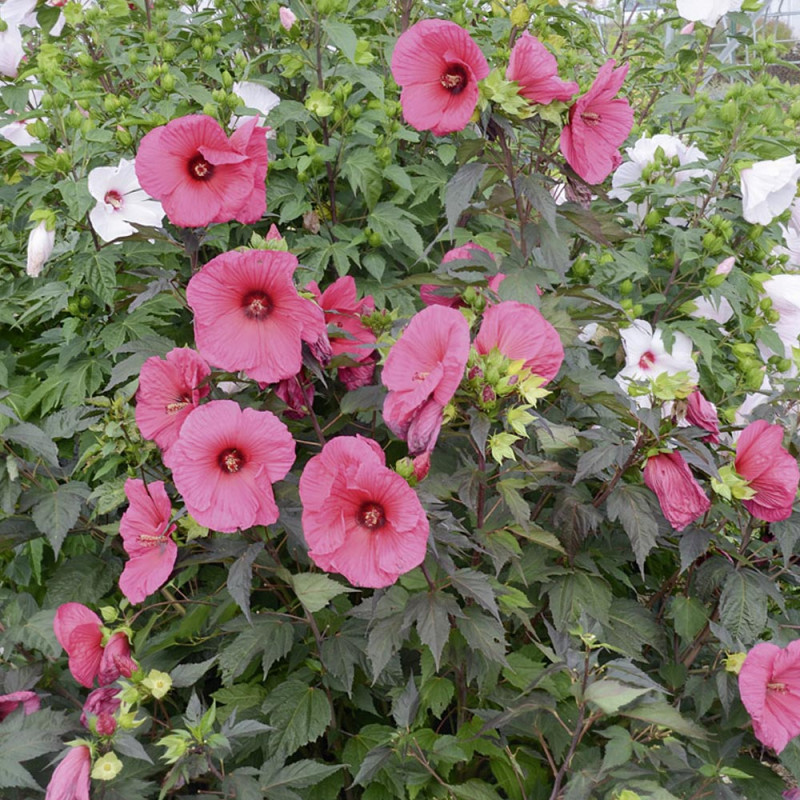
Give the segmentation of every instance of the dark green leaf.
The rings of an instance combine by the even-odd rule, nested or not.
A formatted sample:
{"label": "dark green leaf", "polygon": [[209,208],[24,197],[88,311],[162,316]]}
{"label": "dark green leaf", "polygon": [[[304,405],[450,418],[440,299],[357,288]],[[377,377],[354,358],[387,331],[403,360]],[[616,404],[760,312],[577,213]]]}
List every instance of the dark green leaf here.
{"label": "dark green leaf", "polygon": [[467,207],[482,177],[487,165],[481,163],[474,162],[462,165],[454,176],[448,182],[445,195],[445,209],[449,232],[452,239],[459,217]]}
{"label": "dark green leaf", "polygon": [[37,527],[47,538],[57,558],[66,534],[77,522],[83,502],[89,495],[89,490],[87,485],[81,482],[73,482],[60,485],[52,492],[37,492],[37,499],[32,511],[32,517]]}
{"label": "dark green leaf", "polygon": [[243,612],[248,621],[251,621],[250,606],[250,599],[252,584],[252,566],[254,561],[263,550],[264,546],[261,542],[249,545],[245,551],[230,567],[227,578],[227,588],[229,593]]}

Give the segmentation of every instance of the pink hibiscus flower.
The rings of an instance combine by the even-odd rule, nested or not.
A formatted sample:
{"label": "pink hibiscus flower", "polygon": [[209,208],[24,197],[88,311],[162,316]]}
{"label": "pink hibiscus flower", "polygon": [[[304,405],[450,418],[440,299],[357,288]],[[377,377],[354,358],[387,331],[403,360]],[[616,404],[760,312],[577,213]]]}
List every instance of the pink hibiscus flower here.
{"label": "pink hibiscus flower", "polygon": [[554,100],[569,101],[579,90],[578,83],[563,81],[558,77],[558,67],[556,59],[539,40],[525,31],[517,40],[512,50],[505,79],[519,83],[519,94],[534,103],[549,104]]}
{"label": "pink hibiscus flower", "polygon": [[197,346],[201,354],[213,365],[232,372],[243,370],[252,379],[265,384],[273,383],[295,376],[302,367],[302,341],[314,346],[321,338],[327,341],[324,314],[315,303],[299,295],[291,279],[298,264],[297,258],[288,252],[249,250],[245,252],[226,252],[214,258],[189,280],[187,291],[187,300],[195,315],[194,328]]}
{"label": "pink hibiscus flower", "polygon": [[84,703],[80,720],[81,724],[88,728],[91,717],[98,717],[103,714],[108,715],[113,715],[121,705],[121,700],[119,696],[120,689],[113,687],[106,687],[92,690]]}
{"label": "pink hibiscus flower", "polygon": [[756,518],[771,522],[787,519],[791,515],[800,477],[797,461],[782,445],[784,430],[780,425],[771,425],[764,420],[759,420],[748,425],[739,436],[734,466],[737,473],[748,481],[749,488],[755,491],[755,497],[743,501],[744,506]]}
{"label": "pink hibiscus flower", "polygon": [[664,515],[675,530],[680,531],[707,512],[710,507],[710,501],[692,474],[681,454],[676,451],[666,453],[660,453],[648,459],[644,469],[644,482],[656,495]]}
{"label": "pink hibiscus flower", "polygon": [[505,301],[486,309],[474,346],[479,354],[487,354],[496,347],[506,358],[513,360],[524,360],[524,367],[549,382],[554,379],[560,368],[564,355],[563,347],[557,331],[534,306],[513,301]]}
{"label": "pink hibiscus flower", "polygon": [[90,786],[91,752],[87,745],[79,745],[68,750],[66,755],[56,767],[47,787],[45,800],[90,800]]}
{"label": "pink hibiscus flower", "polygon": [[300,478],[299,489],[303,506],[302,523],[310,557],[321,569],[341,573],[355,586],[378,588],[391,585],[402,574],[421,564],[425,557],[429,528],[428,521],[417,496],[402,477],[386,466],[383,452],[377,442],[361,437],[342,436],[329,441],[320,453],[309,460]]}
{"label": "pink hibiscus flower", "polygon": [[633,125],[633,112],[627,99],[614,99],[628,73],[628,64],[614,71],[615,61],[611,59],[604,64],[589,91],[577,100],[569,112],[569,123],[562,129],[560,141],[561,152],[575,172],[589,184],[600,184],[622,161],[617,148],[625,141]]}
{"label": "pink hibiscus flower", "polygon": [[103,655],[101,620],[96,614],[82,604],[72,602],[60,605],[55,616],[53,626],[56,637],[69,658],[69,669],[76,681],[87,688],[91,688],[98,673]]}
{"label": "pink hibiscus flower", "polygon": [[221,532],[232,532],[258,525],[269,525],[278,519],[279,513],[272,490],[272,484],[286,476],[295,459],[295,443],[285,424],[269,411],[242,410],[236,402],[229,400],[218,400],[199,407],[186,421],[173,451],[172,468],[174,483],[184,499],[188,511],[199,524]]}
{"label": "pink hibiscus flower", "polygon": [[136,396],[136,422],[143,437],[155,441],[165,456],[177,439],[181,427],[188,416],[209,392],[211,387],[203,384],[210,374],[210,369],[202,357],[189,348],[176,348],[167,353],[165,360],[155,356],[145,360],[140,372],[139,386]]}
{"label": "pink hibiscus flower", "polygon": [[119,579],[120,590],[131,603],[139,603],[162,586],[167,580],[174,566],[178,549],[171,536],[176,525],[169,525],[172,507],[163,482],[157,481],[146,485],[141,479],[128,479],[125,485],[125,492],[130,504],[120,520],[120,532],[125,550],[129,558]]}
{"label": "pink hibiscus flower", "polygon": [[366,385],[371,381],[374,371],[376,335],[361,320],[361,316],[371,314],[374,310],[374,299],[368,296],[358,301],[355,280],[349,275],[340,278],[321,292],[316,282],[309,283],[306,288],[312,292],[323,311],[326,324],[333,327],[333,333],[329,334],[332,357],[344,355],[357,362],[363,362],[357,367],[339,367],[338,372],[339,377],[350,390]]}
{"label": "pink hibiscus flower", "polygon": [[476,107],[479,95],[478,82],[489,74],[488,63],[479,48],[464,29],[452,22],[439,19],[428,19],[415,23],[399,37],[393,53],[391,67],[394,79],[402,89],[400,100],[405,120],[417,130],[430,130],[438,136],[463,129],[468,123]]}
{"label": "pink hibiscus flower", "polygon": [[792,738],[800,734],[800,640],[791,642],[785,649],[766,641],[755,645],[748,653],[738,675],[739,690],[743,704],[752,718],[754,733],[762,743],[780,753]]}
{"label": "pink hibiscus flower", "polygon": [[19,691],[0,696],[0,723],[22,704],[24,716],[39,710],[41,702],[37,693],[32,691]]}
{"label": "pink hibiscus flower", "polygon": [[[422,284],[420,288],[420,296],[422,301],[426,306],[433,305],[442,305],[454,308],[460,308],[468,305],[459,294],[449,294],[453,290],[434,284]],[[493,262],[495,259],[491,252],[479,245],[471,242],[449,250],[442,258],[440,263],[444,264],[456,260],[463,260],[472,259],[476,252],[485,253]],[[502,273],[498,273],[488,278],[488,288],[493,292],[497,292],[501,283],[506,276]]]}
{"label": "pink hibiscus flower", "polygon": [[142,188],[151,196],[160,201],[170,221],[182,227],[204,226],[214,222],[225,222],[236,219],[245,224],[255,223],[266,210],[266,191],[264,183],[267,165],[266,128],[258,127],[255,117],[240,127],[229,140],[217,121],[207,115],[190,115],[176,119],[147,133],[141,141],[135,162],[136,173]]}
{"label": "pink hibiscus flower", "polygon": [[695,390],[688,396],[686,412],[686,421],[690,424],[708,431],[709,435],[703,438],[703,441],[714,444],[719,443],[719,420],[715,406],[705,398],[699,390]]}
{"label": "pink hibiscus flower", "polygon": [[129,677],[139,668],[130,656],[130,645],[126,634],[122,632],[116,632],[110,637],[103,650],[97,677],[100,686],[106,686],[117,680],[120,676]]}
{"label": "pink hibiscus flower", "polygon": [[388,352],[381,380],[389,390],[382,411],[387,425],[398,437],[409,441],[409,450],[412,456],[433,448],[441,425],[443,409],[452,398],[462,379],[469,353],[469,324],[459,311],[443,306],[431,306],[422,310],[412,318],[401,337]]}

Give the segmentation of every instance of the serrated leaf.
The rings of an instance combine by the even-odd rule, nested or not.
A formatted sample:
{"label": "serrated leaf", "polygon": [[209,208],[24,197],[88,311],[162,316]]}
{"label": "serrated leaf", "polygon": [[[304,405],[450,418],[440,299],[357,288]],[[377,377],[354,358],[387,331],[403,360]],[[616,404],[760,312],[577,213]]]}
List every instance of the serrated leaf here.
{"label": "serrated leaf", "polygon": [[556,577],[548,591],[550,598],[550,607],[555,625],[558,630],[564,630],[584,612],[606,625],[608,624],[612,597],[611,589],[604,579],[581,572],[576,572],[568,575]]}
{"label": "serrated leaf", "polygon": [[260,781],[262,796],[269,797],[273,793],[284,788],[306,788],[317,784],[332,774],[344,768],[344,765],[330,765],[309,759],[302,759],[284,766],[279,764],[274,760],[270,760],[262,766]]}
{"label": "serrated leaf", "polygon": [[463,609],[463,616],[457,619],[457,626],[470,648],[492,661],[507,667],[505,655],[506,645],[504,628],[497,620],[484,614],[474,606],[470,606]]}
{"label": "serrated leaf", "polygon": [[4,439],[20,444],[39,456],[48,464],[52,466],[58,466],[58,450],[53,440],[39,428],[32,424],[25,422],[20,422],[6,428],[2,434]]}
{"label": "serrated leaf", "polygon": [[487,165],[475,162],[462,165],[454,176],[448,181],[445,193],[445,210],[449,232],[452,239],[459,218],[468,205],[482,177]]}
{"label": "serrated leaf", "polygon": [[403,209],[388,202],[383,202],[377,204],[368,217],[368,225],[383,237],[386,243],[395,242],[405,244],[416,256],[422,256],[424,249],[422,239],[415,225],[420,221],[411,214]]}
{"label": "serrated leaf", "polygon": [[584,699],[593,703],[607,714],[614,714],[623,706],[628,704],[649,691],[648,689],[633,687],[611,679],[600,679],[589,685],[584,693]]}
{"label": "serrated leaf", "polygon": [[291,649],[294,637],[294,631],[291,622],[274,618],[256,619],[251,627],[243,631],[226,647],[222,649],[219,655],[219,663],[223,684],[229,687],[235,678],[242,674],[256,655],[262,652],[262,669],[265,678],[274,663],[285,656]]}
{"label": "serrated leaf", "polygon": [[725,580],[719,603],[720,621],[733,638],[737,639],[748,645],[759,637],[767,622],[767,596],[758,580],[753,577],[748,570],[732,571]]}
{"label": "serrated leaf", "polygon": [[130,734],[117,732],[114,738],[114,749],[123,755],[152,764],[152,760],[145,750],[142,744]]}
{"label": "serrated leaf", "polygon": [[342,594],[355,591],[353,588],[347,587],[323,574],[311,573],[291,575],[292,586],[298,598],[306,609],[312,613],[319,611],[326,607],[333,598]]}
{"label": "serrated leaf", "polygon": [[486,575],[473,569],[466,568],[457,571],[450,576],[451,583],[463,597],[474,600],[483,608],[499,620],[500,618],[495,591]]}
{"label": "serrated leaf", "polygon": [[228,572],[226,585],[229,593],[240,608],[249,622],[251,622],[250,603],[250,598],[252,586],[252,566],[254,561],[263,550],[264,544],[260,542],[249,545],[245,551],[231,566]]}
{"label": "serrated leaf", "polygon": [[393,700],[391,712],[397,726],[401,728],[406,728],[410,727],[416,715],[419,705],[419,693],[415,683],[413,674],[411,674],[404,690]]}
{"label": "serrated leaf", "polygon": [[619,484],[607,499],[607,506],[609,517],[612,521],[619,520],[629,539],[642,576],[644,578],[644,566],[647,555],[655,547],[658,533],[658,525],[656,519],[652,514],[648,495],[645,490],[640,487]]}
{"label": "serrated leaf", "polygon": [[201,662],[194,663],[180,664],[174,668],[170,674],[174,688],[183,688],[191,686],[198,682],[201,677],[206,673],[217,660],[216,655],[211,658]]}
{"label": "serrated leaf", "polygon": [[605,469],[616,464],[618,455],[620,450],[620,445],[614,444],[609,444],[596,447],[582,454],[578,461],[575,476],[573,480],[573,486],[588,476],[596,475],[600,473]]}
{"label": "serrated leaf", "polygon": [[437,669],[439,668],[442,651],[449,637],[451,626],[449,616],[462,616],[461,610],[454,598],[442,592],[426,592],[413,595],[408,602],[405,618],[407,622],[414,621],[422,643],[429,647],[433,656]]}
{"label": "serrated leaf", "polygon": [[484,782],[477,779],[471,779],[464,783],[456,785],[451,785],[447,788],[460,800],[500,800],[500,797],[492,787]]}
{"label": "serrated leaf", "polygon": [[65,484],[61,484],[52,492],[37,492],[38,499],[32,509],[32,517],[37,527],[47,538],[54,551],[57,558],[62,544],[68,532],[76,523],[80,514],[81,506],[89,495],[89,490],[86,484],[79,482],[72,482]]}
{"label": "serrated leaf", "polygon": [[290,680],[277,686],[268,697],[264,704],[263,709],[275,731],[270,735],[268,745],[270,752],[274,754],[291,755],[300,747],[315,740],[325,732],[331,720],[331,709],[329,700],[324,691],[309,686],[297,680]]}
{"label": "serrated leaf", "polygon": [[369,751],[363,759],[353,780],[353,785],[366,785],[392,756],[393,752],[388,746],[378,746]]}

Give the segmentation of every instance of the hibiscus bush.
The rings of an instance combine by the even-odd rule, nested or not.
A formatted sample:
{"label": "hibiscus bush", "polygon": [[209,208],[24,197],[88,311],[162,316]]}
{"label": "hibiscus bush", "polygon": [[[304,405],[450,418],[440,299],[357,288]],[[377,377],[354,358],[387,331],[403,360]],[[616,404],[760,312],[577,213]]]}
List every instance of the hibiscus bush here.
{"label": "hibiscus bush", "polygon": [[728,0],[664,3],[655,11],[539,0],[519,4],[361,0],[220,3],[4,1],[0,6],[0,257],[3,261],[0,370],[0,794],[8,800],[114,798],[565,800],[775,799],[800,796],[800,602],[797,415],[800,319],[799,91],[779,78],[782,52],[768,37],[751,38],[756,3]]}

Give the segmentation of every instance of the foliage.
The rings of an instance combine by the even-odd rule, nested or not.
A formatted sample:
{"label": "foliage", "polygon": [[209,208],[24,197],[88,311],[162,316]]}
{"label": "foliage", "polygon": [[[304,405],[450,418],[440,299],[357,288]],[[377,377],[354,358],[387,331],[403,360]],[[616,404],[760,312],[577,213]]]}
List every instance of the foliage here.
{"label": "foliage", "polygon": [[[508,4],[371,0],[291,0],[296,25],[283,28],[276,3],[110,3],[37,7],[40,29],[27,32],[28,59],[0,89],[0,108],[26,119],[39,143],[21,147],[0,139],[0,190],[0,433],[6,456],[0,468],[0,689],[5,693],[33,689],[42,695],[42,710],[24,717],[20,708],[0,723],[0,788],[9,800],[37,795],[52,773],[51,760],[72,740],[91,741],[97,757],[114,750],[124,767],[112,781],[93,781],[93,798],[179,798],[204,793],[240,798],[458,798],[462,800],[774,798],[800,778],[800,751],[794,743],[779,758],[756,743],[725,657],[766,639],[786,645],[798,625],[800,512],[773,524],[752,517],[724,479],[747,395],[765,395],[753,415],[784,426],[788,451],[797,455],[797,350],[785,352],[763,281],[787,269],[779,217],[765,227],[742,219],[740,170],[796,151],[799,93],[763,70],[778,58],[774,44],[736,33],[753,60],[749,65],[719,63],[705,25],[686,35],[672,5],[651,15],[530,0],[530,17]],[[501,360],[465,378],[450,407],[426,477],[415,486],[431,526],[426,562],[383,590],[357,589],[313,566],[303,540],[298,480],[305,464],[335,435],[370,435],[413,484],[405,446],[383,425],[381,380],[349,392],[336,375],[346,356],[324,368],[305,353],[305,369],[317,392],[309,415],[294,417],[273,388],[215,370],[210,398],[224,398],[228,380],[240,405],[282,414],[297,443],[297,462],[275,489],[280,521],[232,534],[211,533],[189,517],[172,487],[180,555],[169,583],[135,608],[116,586],[126,558],[118,532],[126,477],[171,481],[156,445],[141,438],[133,413],[138,376],[144,360],[195,342],[184,290],[190,277],[214,256],[235,248],[284,246],[299,258],[298,287],[351,274],[378,310],[367,318],[383,357],[419,303],[419,285],[434,284],[464,297],[464,313],[476,331],[491,293],[486,279],[502,271],[499,298],[536,305],[560,333],[566,360],[554,383],[513,389],[514,364]],[[135,157],[142,136],[173,118],[202,111],[226,125],[245,110],[231,87],[238,80],[257,80],[281,98],[269,115],[268,213],[252,227],[230,222],[192,231],[170,225],[104,244],[90,226],[89,171]],[[608,57],[631,65],[623,91],[636,113],[630,145],[643,134],[671,133],[702,149],[704,172],[681,184],[663,150],[630,197],[645,213],[582,181],[557,152],[568,104],[521,109],[502,79],[513,40],[525,27],[557,55],[561,78],[578,80],[584,93]],[[407,127],[389,65],[396,37],[413,22],[437,15],[465,26],[495,69],[469,127],[441,138]],[[70,601],[100,612],[108,629],[127,629],[139,671],[120,679],[123,702],[112,735],[81,727],[78,716],[87,694],[73,679],[52,628],[56,608]],[[614,378],[625,362],[620,333],[635,318],[692,338],[702,392],[719,410],[723,440],[710,445],[702,428],[678,424],[682,381],[656,384],[652,408],[639,405]],[[647,456],[678,448],[712,500],[712,509],[681,532],[673,530],[641,475]],[[56,245],[39,279],[24,274],[26,240],[45,210],[55,216]],[[725,298],[734,312],[726,324],[691,315],[697,297]],[[440,263],[445,252],[471,241],[493,253]],[[274,222],[286,242],[273,246],[266,238]],[[716,267],[730,255],[736,266],[725,276]],[[58,36],[49,32],[62,12],[67,22]],[[745,12],[728,15],[744,31]],[[42,93],[31,109],[29,88]]]}

